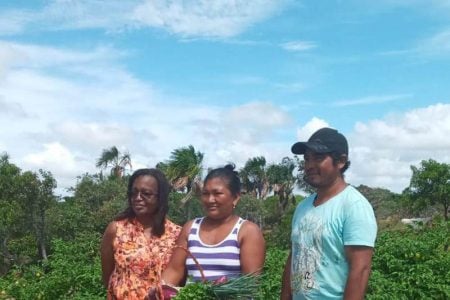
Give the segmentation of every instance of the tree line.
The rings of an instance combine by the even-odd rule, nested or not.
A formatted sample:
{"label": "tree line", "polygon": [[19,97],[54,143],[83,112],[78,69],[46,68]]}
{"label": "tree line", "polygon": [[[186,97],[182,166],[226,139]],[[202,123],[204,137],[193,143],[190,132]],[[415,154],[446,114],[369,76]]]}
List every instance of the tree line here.
{"label": "tree line", "polygon": [[[92,233],[101,234],[109,221],[126,206],[127,169],[131,171],[132,163],[131,155],[127,152],[122,153],[114,146],[103,150],[96,163],[100,171],[94,174],[83,174],[79,176],[75,185],[69,189],[72,195],[61,198],[55,195],[56,181],[48,170],[39,170],[38,172],[24,171],[9,161],[8,153],[3,153],[0,157],[0,275],[6,274],[13,269],[40,261],[46,261],[54,251],[53,240],[73,241],[83,233]],[[277,163],[268,163],[263,156],[249,158],[239,172],[242,183],[242,199],[237,209],[239,214],[259,224],[266,234],[269,246],[276,245],[287,248],[289,242],[290,218],[296,205],[303,197],[294,194],[295,187],[307,193],[313,190],[303,181],[304,163],[300,156],[286,157]],[[379,220],[395,213],[410,216],[437,210],[447,221],[450,195],[450,165],[430,159],[421,162],[419,166],[411,166],[412,174],[410,185],[399,195],[386,190],[362,185],[357,188],[370,200]],[[201,186],[204,154],[190,145],[173,150],[168,159],[155,165],[166,174],[173,189],[170,195],[170,204],[169,217],[179,224],[202,214],[198,196]]]}

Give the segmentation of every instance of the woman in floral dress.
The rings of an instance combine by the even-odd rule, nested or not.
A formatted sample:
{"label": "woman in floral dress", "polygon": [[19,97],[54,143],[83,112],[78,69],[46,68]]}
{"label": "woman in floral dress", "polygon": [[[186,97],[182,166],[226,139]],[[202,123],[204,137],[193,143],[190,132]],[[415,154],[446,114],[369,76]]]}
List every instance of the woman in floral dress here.
{"label": "woman in floral dress", "polygon": [[111,222],[106,229],[103,238],[101,248],[102,278],[107,291],[107,299],[147,299],[149,289],[160,286],[161,273],[165,268],[170,258],[172,251],[181,228],[167,219],[169,186],[167,180],[162,172],[156,169],[141,169],[134,172],[128,183],[128,207]]}

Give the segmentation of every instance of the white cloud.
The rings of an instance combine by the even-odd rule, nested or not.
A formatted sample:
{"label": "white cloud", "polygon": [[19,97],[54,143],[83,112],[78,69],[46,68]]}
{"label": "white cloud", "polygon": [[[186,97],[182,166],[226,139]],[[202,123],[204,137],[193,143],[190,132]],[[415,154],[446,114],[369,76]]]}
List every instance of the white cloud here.
{"label": "white cloud", "polygon": [[225,122],[229,122],[232,124],[242,124],[246,123],[256,127],[257,130],[269,129],[278,126],[283,126],[288,124],[291,120],[289,115],[275,106],[271,103],[267,102],[251,102],[246,104],[232,108],[224,119]]}
{"label": "white cloud", "polygon": [[412,7],[410,6],[424,7],[436,9],[442,9],[449,8],[450,6],[450,2],[447,0],[382,0],[378,2],[381,4],[388,5],[392,7]]}
{"label": "white cloud", "polygon": [[4,100],[3,101],[1,96],[0,98],[0,116],[3,115],[3,117],[7,115],[12,116],[16,118],[22,118],[27,117],[27,115],[21,104],[14,102],[8,102]]}
{"label": "white cloud", "polygon": [[149,0],[135,9],[135,19],[148,26],[166,29],[170,32],[183,36],[225,37],[229,37],[237,35],[253,24],[267,18],[279,9],[285,1],[265,0],[243,0],[229,1],[225,0],[217,1],[202,0],[198,1],[179,1]]}
{"label": "white cloud", "polygon": [[0,14],[0,35],[11,35],[21,33],[24,29],[29,19],[35,16],[31,13],[26,11],[13,10],[1,13]]}
{"label": "white cloud", "polygon": [[257,76],[252,76],[248,75],[250,76],[237,76],[230,79],[230,81],[232,84],[241,85],[256,85],[267,84],[267,80],[261,77]]}
{"label": "white cloud", "polygon": [[42,31],[67,30],[93,28],[100,28],[110,30],[120,30],[128,27],[133,26],[132,17],[133,8],[143,1],[131,0],[124,1],[118,0],[79,0],[75,1],[71,0],[50,0],[42,8],[33,10],[29,9],[25,10],[6,10],[0,13],[0,34],[5,35],[19,34],[25,31]]}
{"label": "white cloud", "polygon": [[447,0],[380,0],[376,1],[366,0],[364,1],[359,0],[355,1],[351,1],[361,6],[364,10],[370,12],[374,11],[376,12],[382,10],[396,10],[401,8],[420,11],[421,13],[426,12],[435,14],[437,17],[437,14],[441,15],[448,15],[450,7],[450,2]]}
{"label": "white cloud", "polygon": [[313,49],[317,47],[317,44],[313,42],[309,41],[290,41],[292,42],[287,42],[280,45],[282,48],[288,51],[296,52],[305,51]]}
{"label": "white cloud", "polygon": [[131,141],[133,134],[132,130],[130,128],[116,124],[103,124],[91,122],[86,123],[73,121],[68,121],[61,123],[56,123],[52,124],[52,130],[55,136],[60,136],[63,141],[67,144],[92,150],[97,150],[108,145],[120,145],[127,144]]}
{"label": "white cloud", "polygon": [[309,121],[302,127],[297,129],[297,140],[300,141],[307,141],[312,134],[319,129],[325,127],[330,127],[330,125],[324,120],[314,117]]}
{"label": "white cloud", "polygon": [[52,168],[57,167],[61,170],[65,171],[69,171],[73,169],[76,163],[74,157],[67,148],[57,142],[54,143],[44,144],[45,150],[41,152],[29,154],[24,157],[24,162],[31,166],[40,167],[38,168],[48,167]]}
{"label": "white cloud", "polygon": [[352,99],[336,101],[333,105],[334,106],[343,106],[364,105],[375,104],[391,102],[400,100],[404,100],[412,97],[414,95],[408,94],[395,94],[393,95],[385,95],[369,96],[357,99]]}
{"label": "white cloud", "polygon": [[77,176],[85,173],[94,171],[94,166],[87,161],[80,158],[71,150],[60,143],[56,141],[54,142],[41,144],[41,148],[35,150],[35,152],[31,151],[22,158],[18,158],[13,155],[11,161],[17,164],[21,169],[36,171],[39,169],[50,171],[57,182],[58,187],[55,193],[66,196],[68,188],[75,185]]}
{"label": "white cloud", "polygon": [[295,82],[293,83],[275,83],[274,86],[279,89],[288,92],[295,93],[303,91],[307,88],[307,85],[305,83],[301,82]]}
{"label": "white cloud", "polygon": [[215,166],[223,164],[227,162],[234,162],[238,167],[243,165],[247,159],[256,156],[266,156],[267,158],[280,159],[286,151],[284,145],[278,141],[274,140],[276,130],[283,130],[293,122],[289,114],[277,106],[269,102],[252,102],[237,106],[226,109],[218,109],[215,115],[211,115],[211,119],[204,119],[197,124],[196,132],[202,133],[197,135],[197,144],[201,150],[205,152],[205,160],[207,164]]}
{"label": "white cloud", "polygon": [[436,56],[446,55],[447,57],[450,53],[450,29],[447,29],[437,33],[433,36],[427,39],[420,41],[415,51],[421,55]]}
{"label": "white cloud", "polygon": [[[290,147],[294,141],[283,140],[294,128],[292,118],[286,110],[269,101],[256,101],[233,106],[231,101],[220,106],[200,104],[193,99],[161,92],[152,83],[141,81],[119,65],[120,51],[101,46],[93,50],[71,50],[25,44],[2,42],[0,46],[0,66],[6,66],[0,79],[0,127],[9,129],[0,131],[1,149],[8,151],[14,162],[24,169],[44,168],[50,170],[63,188],[75,185],[75,177],[89,171],[95,173],[95,162],[103,149],[115,145],[131,153],[134,167],[153,166],[158,162],[167,159],[174,149],[192,144],[197,150],[205,153],[205,166],[216,166],[231,161],[241,167],[249,157],[264,155],[269,162],[278,162],[283,156],[290,155]],[[350,143],[352,164],[347,177],[350,183],[386,187],[400,192],[409,182],[411,164],[417,164],[423,159],[433,158],[439,161],[450,161],[448,150],[450,146],[450,105],[438,104],[356,125],[354,132],[347,134]],[[298,140],[307,140],[312,133],[321,127],[330,126],[326,120],[314,117],[296,132]],[[352,100],[354,104],[368,104],[398,100],[409,95],[388,95]]]}
{"label": "white cloud", "polygon": [[429,37],[420,39],[417,41],[408,49],[393,50],[381,52],[380,55],[387,56],[406,56],[411,57],[417,61],[418,56],[420,58],[435,58],[437,59],[442,58],[447,59],[450,54],[450,29],[447,28],[440,31]]}
{"label": "white cloud", "polygon": [[32,30],[62,30],[96,28],[101,28],[110,31],[116,31],[132,29],[139,27],[150,27],[163,29],[171,33],[185,37],[231,37],[239,34],[255,23],[259,22],[269,17],[284,7],[287,1],[265,0],[243,0],[229,1],[225,0],[217,1],[202,0],[198,1],[182,0],[171,1],[165,0],[131,0],[127,1],[117,0],[61,0],[51,2],[40,10],[30,11],[11,10],[0,13],[0,34],[6,35],[19,33],[27,29]]}
{"label": "white cloud", "polygon": [[410,166],[419,164],[421,160],[426,160],[431,158],[441,162],[450,163],[450,138],[450,104],[437,104],[425,108],[415,109],[402,114],[391,115],[381,120],[375,120],[365,124],[361,123],[356,124],[354,133],[349,136],[351,165],[348,178],[353,183],[374,186],[387,187],[393,191],[400,192],[409,185],[411,175]]}
{"label": "white cloud", "polygon": [[[427,107],[415,109],[403,113],[391,114],[386,116],[382,119],[373,120],[366,123],[356,123],[353,132],[343,134],[348,138],[350,150],[349,156],[352,165],[346,173],[346,180],[353,185],[363,184],[372,187],[381,187],[400,193],[408,186],[412,174],[410,169],[411,165],[418,166],[422,160],[434,159],[440,162],[450,163],[450,138],[450,104],[435,104]],[[301,128],[297,129],[297,141],[305,141],[318,129],[324,127],[332,127],[324,120],[314,117]]]}
{"label": "white cloud", "polygon": [[[250,157],[262,155],[281,157],[285,148],[279,146],[280,142],[272,140],[276,131],[284,128],[293,121],[286,112],[270,102],[252,102],[232,107],[221,107],[198,104],[194,101],[159,93],[148,83],[138,80],[125,70],[118,67],[113,55],[106,59],[104,64],[94,63],[100,52],[78,51],[30,45],[2,43],[0,47],[19,49],[18,61],[11,65],[0,82],[1,105],[10,111],[0,119],[0,126],[11,129],[0,132],[0,140],[4,141],[5,149],[20,167],[33,170],[44,168],[52,172],[57,180],[61,190],[74,185],[76,176],[89,172],[95,172],[95,162],[103,149],[114,145],[131,153],[134,167],[153,166],[160,161],[167,160],[174,149],[192,144],[207,156],[206,164],[219,165],[231,161],[241,165]],[[55,61],[43,63],[43,58],[49,54],[55,54]],[[21,121],[16,117],[22,113]]]}
{"label": "white cloud", "polygon": [[[113,59],[117,57],[114,51],[93,50],[79,51],[14,43],[0,42],[0,53],[15,53],[16,60],[10,64],[0,79],[0,105],[1,109],[0,127],[10,129],[0,132],[0,138],[4,143],[5,149],[15,161],[20,161],[28,167],[34,170],[39,167],[48,166],[63,185],[73,184],[73,178],[83,173],[95,171],[94,167],[96,158],[100,155],[102,149],[114,145],[120,147],[127,146],[136,139],[134,144],[138,147],[143,144],[137,139],[138,135],[150,139],[155,136],[141,128],[133,128],[135,119],[131,117],[136,112],[144,111],[145,116],[140,113],[136,120],[148,118],[150,108],[145,108],[158,98],[150,86],[141,82],[119,67]],[[60,164],[63,158],[67,163]]]}

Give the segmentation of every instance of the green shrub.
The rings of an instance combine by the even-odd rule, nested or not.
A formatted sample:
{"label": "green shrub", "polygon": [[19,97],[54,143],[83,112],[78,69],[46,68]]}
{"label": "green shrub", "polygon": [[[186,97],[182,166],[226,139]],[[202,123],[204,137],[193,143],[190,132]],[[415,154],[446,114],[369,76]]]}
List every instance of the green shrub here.
{"label": "green shrub", "polygon": [[0,279],[0,294],[3,294],[5,299],[9,297],[17,299],[104,299],[106,295],[105,290],[101,283],[101,275],[100,258],[98,253],[100,237],[98,234],[80,234],[75,240],[68,242],[58,239],[52,241],[52,253],[49,258],[48,261],[13,269],[4,277]]}
{"label": "green shrub", "polygon": [[281,249],[286,250],[290,249],[291,245],[291,229],[292,219],[295,209],[293,206],[289,211],[284,214],[278,224],[274,226],[272,230],[266,232],[265,237],[268,248],[277,248]]}
{"label": "green shrub", "polygon": [[285,264],[288,256],[289,251],[279,249],[275,248],[269,248],[267,251],[265,260],[263,277],[261,281],[261,289],[260,300],[266,300],[279,299],[281,288],[281,282]]}
{"label": "green shrub", "polygon": [[402,231],[385,231],[379,234],[376,244],[371,275],[368,288],[367,299],[386,299],[390,298],[401,299],[450,299],[450,257],[448,249],[449,239],[449,222],[436,222],[430,227],[424,227],[419,230],[409,229]]}

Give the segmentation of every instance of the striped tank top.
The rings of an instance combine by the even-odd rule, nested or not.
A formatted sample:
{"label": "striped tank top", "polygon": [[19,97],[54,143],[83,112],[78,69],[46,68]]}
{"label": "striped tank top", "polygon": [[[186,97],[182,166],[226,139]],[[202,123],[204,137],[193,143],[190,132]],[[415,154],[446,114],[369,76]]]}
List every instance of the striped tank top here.
{"label": "striped tank top", "polygon": [[[222,241],[214,245],[209,245],[202,242],[199,235],[200,226],[204,218],[196,218],[193,222],[188,238],[188,249],[203,268],[206,279],[210,281],[218,279],[223,276],[230,278],[237,277],[241,274],[240,259],[240,246],[238,240],[238,233],[241,226],[245,220],[240,217],[227,237]],[[202,279],[200,272],[193,259],[188,256],[186,263],[188,274],[192,281],[201,281]]]}

